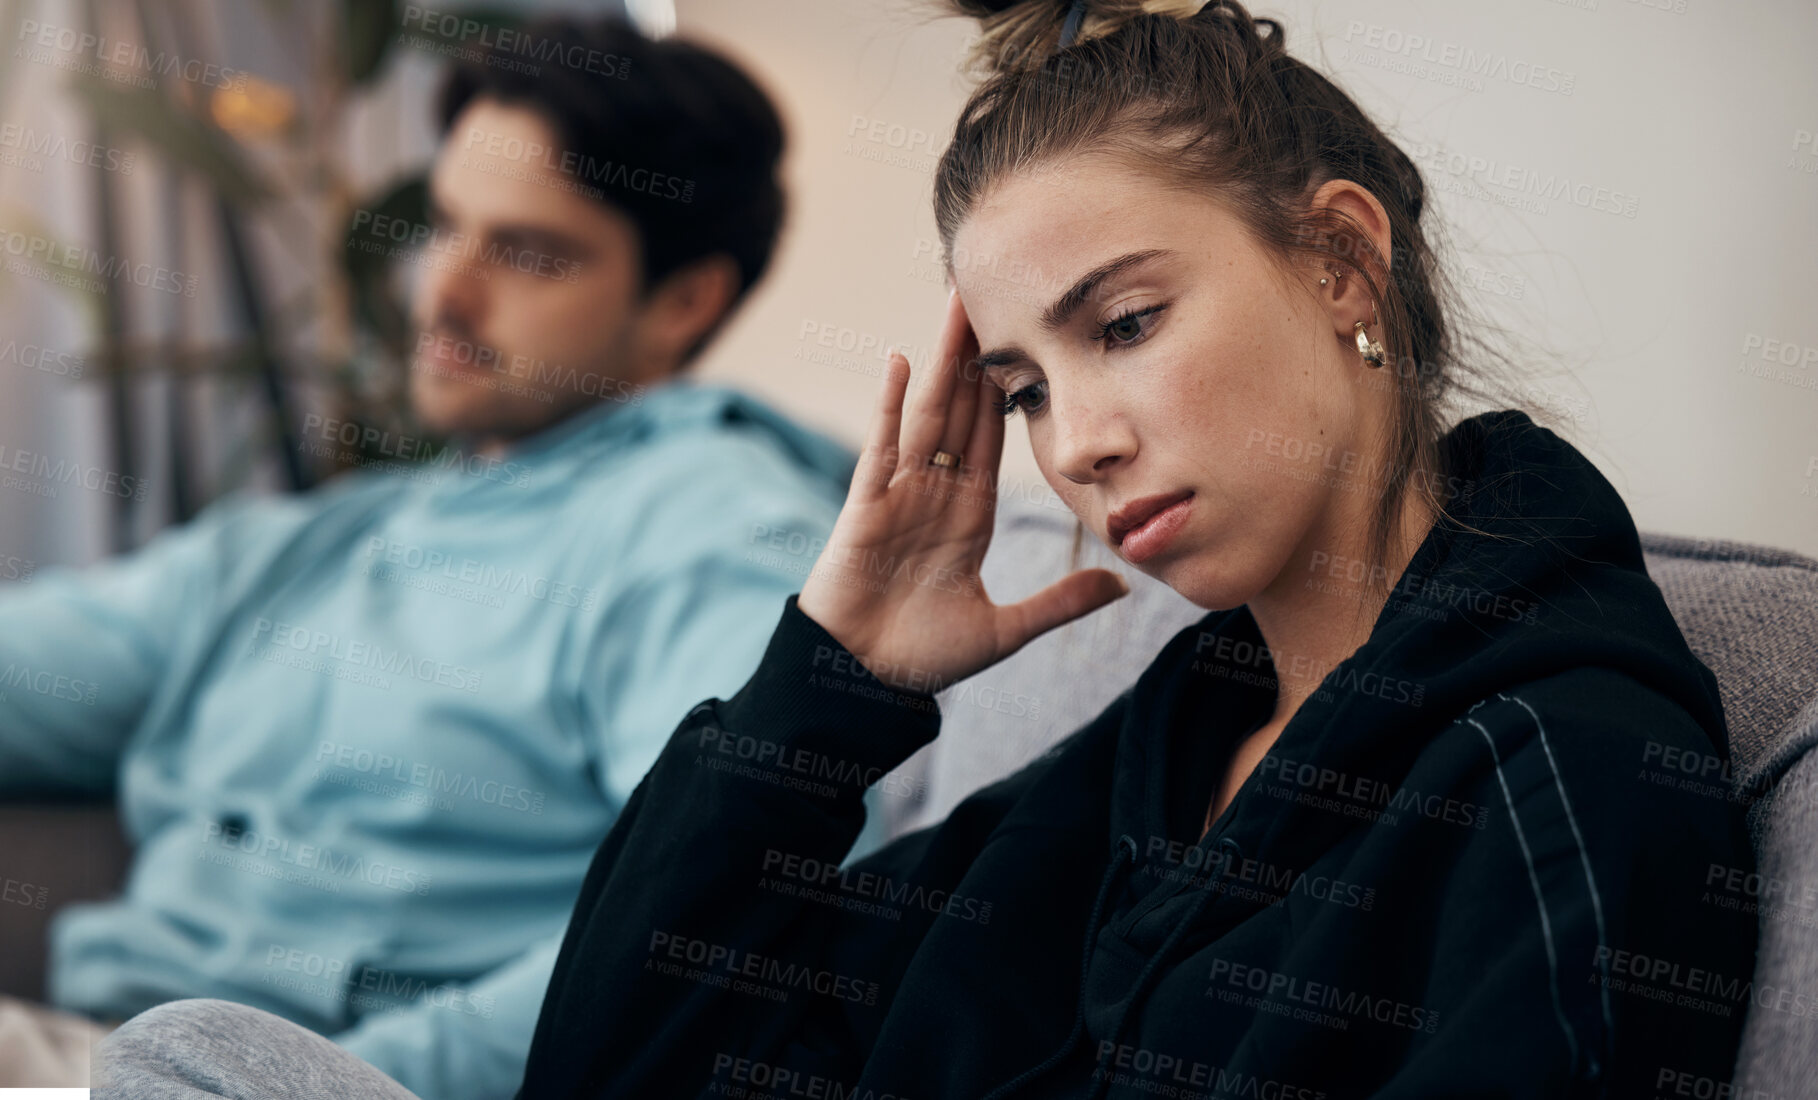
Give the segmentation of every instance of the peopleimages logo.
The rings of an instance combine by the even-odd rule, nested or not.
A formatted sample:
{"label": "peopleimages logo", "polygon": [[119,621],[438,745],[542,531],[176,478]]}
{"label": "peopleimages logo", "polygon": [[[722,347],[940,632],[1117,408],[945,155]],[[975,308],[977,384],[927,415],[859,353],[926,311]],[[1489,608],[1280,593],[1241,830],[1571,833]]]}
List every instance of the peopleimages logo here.
{"label": "peopleimages logo", "polygon": [[0,580],[8,580],[31,584],[38,563],[29,559],[23,559],[13,555],[0,555]]}
{"label": "peopleimages logo", "polygon": [[915,883],[896,881],[887,876],[845,868],[836,863],[767,848],[762,864],[763,871],[815,887],[831,887],[850,896],[957,918],[982,924],[988,923],[993,908],[992,903]]}
{"label": "peopleimages logo", "polygon": [[0,901],[24,907],[40,910],[45,909],[48,903],[49,888],[8,878],[0,879]]}
{"label": "peopleimages logo", "polygon": [[[806,1100],[910,1100],[889,1091],[859,1090],[858,1086],[830,1078],[719,1051],[714,1057],[713,1073],[716,1078],[725,1076],[730,1083],[717,1085],[718,1094],[737,1100],[783,1100],[788,1097]],[[709,1094],[717,1091],[710,1087]]]}
{"label": "peopleimages logo", "polygon": [[1225,1097],[1254,1097],[1260,1100],[1325,1100],[1325,1092],[1276,1080],[1260,1078],[1243,1072],[1140,1046],[1101,1040],[1098,1045],[1094,1079],[1107,1078],[1114,1086],[1136,1088],[1149,1094],[1188,1100],[1218,1100]]}
{"label": "peopleimages logo", "polygon": [[[333,882],[357,879],[371,885],[405,893],[428,894],[432,879],[430,875],[359,855],[341,852],[319,845],[293,842],[289,839],[245,829],[229,829],[212,819],[204,827],[203,848],[197,852],[198,858],[207,859],[210,847],[222,849],[222,856],[242,854],[268,868],[275,864],[288,866],[300,872],[320,873]],[[319,887],[323,883],[318,880],[304,883]],[[258,866],[238,868],[259,871]]]}
{"label": "peopleimages logo", "polygon": [[[532,62],[553,63],[575,70],[622,80],[629,78],[631,71],[630,59],[579,44],[566,45],[558,40],[516,29],[489,24],[476,19],[413,4],[406,4],[401,25],[422,35],[438,37],[471,51],[486,51],[512,59],[525,58]],[[516,70],[537,73],[535,66],[525,66]],[[475,57],[470,51],[463,56]]]}
{"label": "peopleimages logo", "polygon": [[480,689],[481,672],[438,660],[416,656],[401,648],[363,640],[346,638],[288,622],[259,617],[255,622],[249,650],[271,658],[288,651],[318,661],[333,661],[351,667],[405,677],[473,693]]}
{"label": "peopleimages logo", "polygon": [[[881,988],[878,983],[859,980],[843,974],[791,962],[724,945],[658,930],[652,932],[646,952],[652,957],[645,968],[671,975],[785,1002],[792,987],[850,1002],[874,1006]],[[686,970],[678,964],[685,963],[701,969]],[[732,981],[733,976],[751,981]]]}
{"label": "peopleimages logo", "polygon": [[[464,166],[545,185],[563,185],[596,198],[603,196],[600,186],[692,204],[697,181],[643,166],[580,154],[505,135],[474,129],[468,134],[462,149],[472,152],[477,146],[485,156],[515,165],[517,172],[501,172],[469,157],[462,160]],[[600,185],[582,189],[583,184]],[[539,169],[553,175],[542,175]]]}
{"label": "peopleimages logo", "polygon": [[1209,849],[1184,841],[1153,835],[1148,840],[1143,872],[1167,881],[1184,881],[1205,885],[1217,892],[1249,898],[1267,905],[1279,904],[1295,893],[1317,900],[1365,911],[1373,910],[1376,888],[1246,857],[1231,857],[1224,848]]}
{"label": "peopleimages logo", "polygon": [[[118,79],[104,68],[108,66],[162,76],[175,76],[188,82],[212,88],[242,88],[247,81],[247,72],[163,51],[154,53],[137,43],[63,26],[26,19],[20,23],[14,57],[82,73],[92,73]],[[156,86],[148,77],[141,76],[128,81],[138,87]],[[49,50],[66,55],[60,59],[52,56]],[[93,63],[81,60],[93,57]]]}
{"label": "peopleimages logo", "polygon": [[1352,1019],[1365,1019],[1414,1031],[1433,1033],[1437,1028],[1439,1013],[1435,1010],[1268,969],[1219,959],[1212,961],[1209,976],[1213,984],[1208,996],[1251,994],[1245,1006],[1278,1013],[1286,1007],[1294,1018],[1347,1030]]}
{"label": "peopleimages logo", "polygon": [[20,123],[0,123],[0,149],[15,150],[19,166],[41,172],[44,161],[66,161],[73,164],[130,175],[136,163],[135,155],[130,152],[80,139],[72,141],[60,134],[42,133]]}
{"label": "peopleimages logo", "polygon": [[1569,96],[1575,91],[1576,74],[1493,51],[1435,41],[1423,35],[1359,21],[1348,23],[1344,38],[1346,42],[1476,77],[1492,79]]}
{"label": "peopleimages logo", "polygon": [[591,610],[597,602],[599,591],[509,567],[501,567],[478,559],[454,556],[437,548],[419,546],[371,535],[367,542],[364,556],[377,559],[369,572],[384,579],[375,569],[380,565],[397,567],[479,587],[489,593],[500,593],[560,606]]}
{"label": "peopleimages logo", "polygon": [[[1632,219],[1638,216],[1639,195],[1556,172],[1540,169],[1483,155],[1455,150],[1438,143],[1416,142],[1406,150],[1411,160],[1439,176],[1437,183],[1441,190],[1456,190],[1471,197],[1519,205],[1515,200],[1533,199],[1533,213],[1547,214],[1546,202],[1558,200],[1591,211]],[[1499,189],[1494,193],[1446,187],[1451,180]]]}
{"label": "peopleimages logo", "polygon": [[752,735],[734,733],[708,723],[698,733],[696,762],[721,770],[830,797],[837,794],[841,786],[875,787],[884,795],[915,797],[923,793],[924,783],[874,765],[863,768],[855,762]]}
{"label": "peopleimages logo", "polygon": [[309,413],[304,418],[304,435],[320,440],[328,451],[336,444],[349,449],[341,455],[360,464],[379,468],[408,477],[418,473],[438,474],[449,472],[519,487],[529,487],[531,477],[529,466],[477,453],[467,453],[456,447],[443,447],[427,439],[394,433],[375,426]]}
{"label": "peopleimages logo", "polygon": [[41,346],[8,339],[4,344],[0,344],[0,365],[13,365],[75,380],[83,376],[85,361],[82,356],[72,353],[55,351]]}
{"label": "peopleimages logo", "polygon": [[[0,483],[41,496],[55,497],[61,487],[72,485],[95,492],[141,501],[147,497],[148,483],[142,478],[120,474],[77,462],[54,460],[44,454],[10,448],[0,443]],[[8,471],[25,476],[21,479],[10,476]]]}
{"label": "peopleimages logo", "polygon": [[1332,698],[1330,689],[1348,691],[1414,707],[1423,705],[1425,684],[1361,669],[1349,659],[1335,663],[1330,658],[1292,654],[1238,638],[1202,630],[1196,644],[1193,671],[1241,682],[1272,685],[1270,676],[1250,671],[1269,665],[1277,678],[1318,685],[1314,696],[1323,701]]}
{"label": "peopleimages logo", "polygon": [[1279,797],[1291,797],[1299,803],[1332,810],[1352,816],[1363,816],[1362,812],[1379,813],[1392,823],[1403,813],[1411,812],[1430,820],[1480,829],[1486,828],[1489,814],[1488,807],[1437,793],[1424,793],[1412,787],[1394,785],[1370,776],[1354,775],[1324,766],[1294,760],[1271,752],[1258,764],[1258,773],[1268,792]]}
{"label": "peopleimages logo", "polygon": [[[8,663],[0,672],[0,688],[22,690],[48,697],[95,706],[98,687],[92,682],[17,663]],[[6,697],[0,694],[0,701]]]}
{"label": "peopleimages logo", "polygon": [[449,771],[444,768],[353,745],[324,740],[320,742],[316,754],[316,762],[331,761],[332,767],[379,779],[390,780],[440,794],[459,795],[485,804],[541,815],[546,799],[544,793],[493,778]]}
{"label": "peopleimages logo", "polygon": [[[85,286],[99,293],[105,293],[111,284],[120,283],[195,298],[197,293],[198,278],[180,271],[146,263],[134,263],[118,256],[109,256],[84,246],[59,242],[16,231],[0,232],[0,251],[27,263],[43,262],[58,270],[49,274],[96,276],[98,281]],[[29,270],[16,273],[30,274]]]}
{"label": "peopleimages logo", "polygon": [[1804,991],[1757,982],[1750,978],[1721,973],[1667,958],[1599,945],[1594,950],[1593,961],[1612,989],[1679,1006],[1709,1011],[1727,1017],[1744,1002],[1804,1019],[1818,1018],[1818,999]]}
{"label": "peopleimages logo", "polygon": [[506,268],[523,274],[572,283],[579,280],[581,264],[575,259],[512,246],[495,240],[488,240],[483,247],[478,237],[445,231],[437,226],[362,209],[356,212],[346,244],[362,251],[405,257],[414,253],[480,261],[484,266],[456,265],[442,269],[482,279],[489,279],[491,269]]}
{"label": "peopleimages logo", "polygon": [[347,961],[275,942],[268,947],[261,983],[348,1004],[357,1009],[378,1011],[422,1004],[492,1020],[496,1007],[495,997],[443,982],[433,983],[422,977],[394,972],[366,964],[351,966]]}

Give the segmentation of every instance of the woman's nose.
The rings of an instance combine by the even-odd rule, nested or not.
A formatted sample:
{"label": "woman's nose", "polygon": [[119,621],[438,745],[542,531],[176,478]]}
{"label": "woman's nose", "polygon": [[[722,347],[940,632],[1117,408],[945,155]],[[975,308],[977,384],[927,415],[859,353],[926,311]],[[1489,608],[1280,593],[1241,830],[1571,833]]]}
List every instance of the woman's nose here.
{"label": "woman's nose", "polygon": [[1098,480],[1119,462],[1134,456],[1135,442],[1128,420],[1117,412],[1101,394],[1056,395],[1051,386],[1049,398],[1051,463],[1059,475],[1076,484],[1087,484]]}

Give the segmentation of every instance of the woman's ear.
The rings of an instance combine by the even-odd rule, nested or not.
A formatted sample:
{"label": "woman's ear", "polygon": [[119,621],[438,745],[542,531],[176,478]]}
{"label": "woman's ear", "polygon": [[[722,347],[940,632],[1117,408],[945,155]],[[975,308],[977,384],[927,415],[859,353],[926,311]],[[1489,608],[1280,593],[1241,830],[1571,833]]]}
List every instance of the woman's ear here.
{"label": "woman's ear", "polygon": [[[1309,205],[1330,233],[1329,246],[1357,266],[1368,270],[1380,287],[1387,283],[1392,255],[1392,233],[1387,212],[1373,194],[1352,180],[1334,179],[1319,186]],[[1373,310],[1367,287],[1352,269],[1339,278],[1336,271],[1324,274],[1329,282],[1317,288],[1320,300],[1332,314],[1335,331],[1341,340],[1351,341],[1354,321],[1373,322],[1378,313]]]}

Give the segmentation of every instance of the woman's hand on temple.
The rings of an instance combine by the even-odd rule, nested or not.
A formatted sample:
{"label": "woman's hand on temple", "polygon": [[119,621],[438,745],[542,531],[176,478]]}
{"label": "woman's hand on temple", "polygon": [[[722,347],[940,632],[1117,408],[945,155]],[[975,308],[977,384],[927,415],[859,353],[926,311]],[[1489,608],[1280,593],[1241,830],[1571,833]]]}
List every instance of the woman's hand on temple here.
{"label": "woman's hand on temple", "polygon": [[[1093,611],[1130,591],[1120,576],[1106,569],[1079,570],[1018,603],[998,607],[984,591],[978,575],[993,531],[995,484],[1006,426],[999,406],[1004,393],[973,364],[979,347],[957,294],[952,294],[926,381],[909,393],[910,364],[893,352],[847,498],[827,543],[798,596],[797,606],[844,646],[878,679],[900,690],[934,692],[1000,661],[1040,634]],[[961,456],[960,465],[947,467],[930,462],[937,449]]]}

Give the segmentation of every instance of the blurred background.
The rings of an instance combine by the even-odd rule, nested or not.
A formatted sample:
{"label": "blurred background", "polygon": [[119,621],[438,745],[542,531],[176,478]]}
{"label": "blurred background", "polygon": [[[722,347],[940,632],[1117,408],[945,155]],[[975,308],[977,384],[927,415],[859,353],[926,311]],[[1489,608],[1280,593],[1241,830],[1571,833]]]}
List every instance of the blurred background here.
{"label": "blurred background", "polygon": [[[393,428],[403,423],[408,326],[401,311],[413,268],[348,246],[351,219],[364,210],[420,218],[421,177],[436,147],[430,100],[448,43],[412,28],[412,6],[383,0],[0,0],[0,475],[0,575],[13,581],[48,563],[85,562],[135,546],[232,489],[298,490],[337,472],[298,438],[309,415]],[[1428,218],[1444,219],[1450,277],[1525,367],[1515,397],[1592,457],[1622,493],[1643,530],[1818,549],[1818,65],[1818,9],[1806,0],[1466,0],[1289,0],[1252,7],[1284,22],[1290,51],[1328,72],[1399,139],[1428,179]],[[933,168],[969,88],[960,60],[975,27],[926,0],[654,0],[466,5],[447,0],[434,8],[501,24],[549,10],[624,11],[649,34],[685,34],[717,47],[751,72],[776,100],[790,128],[788,224],[770,273],[696,370],[702,377],[742,385],[856,448],[891,344],[925,362],[945,293],[929,200]],[[1042,489],[1018,419],[1013,424],[1002,477]],[[122,68],[94,62],[122,42],[139,62]]]}

